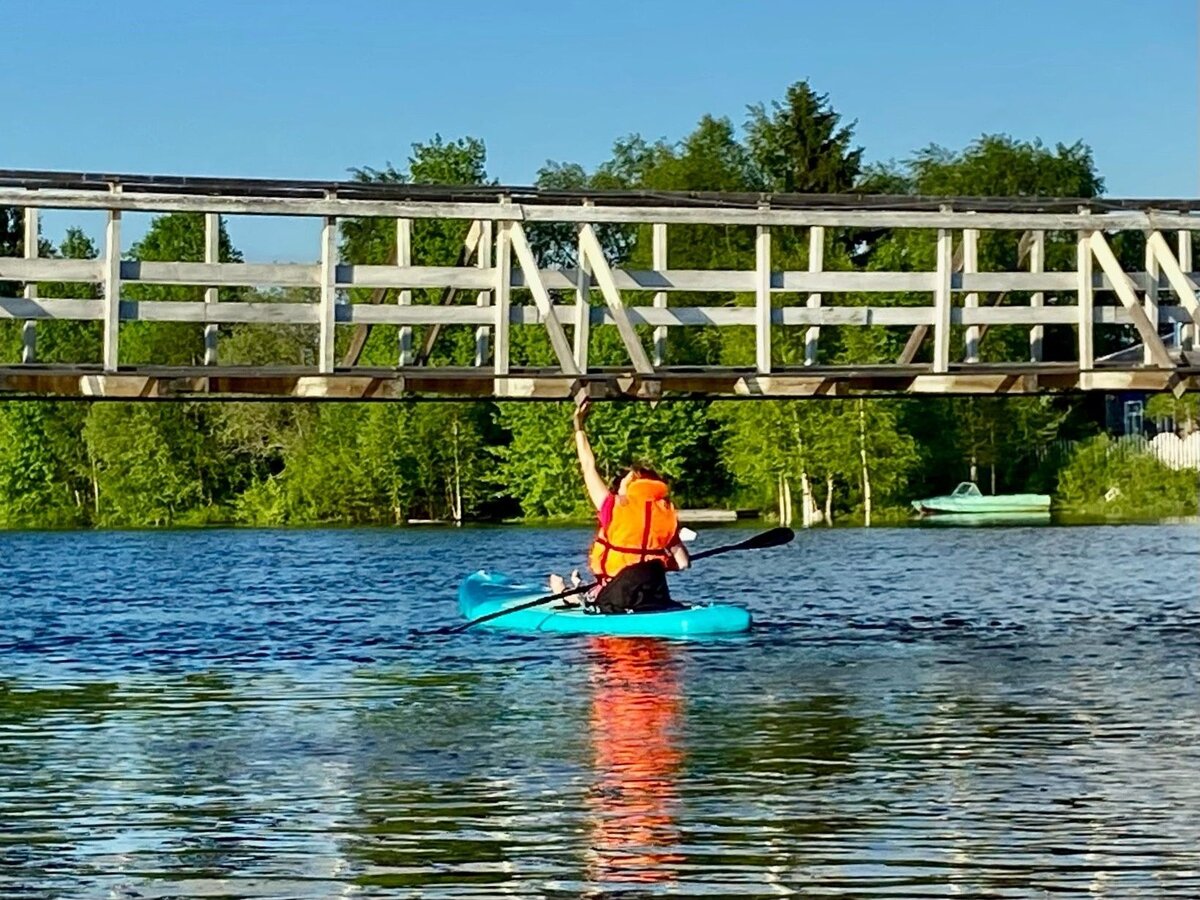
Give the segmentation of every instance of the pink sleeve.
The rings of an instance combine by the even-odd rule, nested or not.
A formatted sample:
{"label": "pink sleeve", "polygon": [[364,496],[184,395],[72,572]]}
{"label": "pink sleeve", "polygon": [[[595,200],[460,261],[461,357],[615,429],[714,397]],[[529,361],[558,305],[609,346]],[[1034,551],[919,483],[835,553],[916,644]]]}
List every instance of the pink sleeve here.
{"label": "pink sleeve", "polygon": [[598,511],[598,519],[601,528],[607,528],[611,523],[616,496],[611,493],[609,493]]}

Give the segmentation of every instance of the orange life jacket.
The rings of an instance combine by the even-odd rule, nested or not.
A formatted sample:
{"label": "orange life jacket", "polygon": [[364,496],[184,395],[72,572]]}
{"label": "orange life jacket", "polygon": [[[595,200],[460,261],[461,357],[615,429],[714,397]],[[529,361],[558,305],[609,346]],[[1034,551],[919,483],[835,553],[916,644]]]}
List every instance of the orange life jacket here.
{"label": "orange life jacket", "polygon": [[667,497],[668,488],[664,482],[640,477],[628,483],[625,496],[618,495],[614,500],[611,521],[600,528],[590,553],[589,564],[595,576],[602,581],[606,581],[628,566],[652,559],[659,559],[668,565],[670,558],[667,548],[676,540],[678,533],[678,519],[675,509]]}

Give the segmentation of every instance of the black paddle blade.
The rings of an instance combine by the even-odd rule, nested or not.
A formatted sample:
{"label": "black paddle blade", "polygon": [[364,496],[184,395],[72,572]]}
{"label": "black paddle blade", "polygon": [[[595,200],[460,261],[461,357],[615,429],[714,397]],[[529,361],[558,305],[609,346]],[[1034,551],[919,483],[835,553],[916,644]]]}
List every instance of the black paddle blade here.
{"label": "black paddle blade", "polygon": [[791,528],[783,527],[777,527],[755,536],[740,544],[738,548],[751,549],[761,549],[783,545],[792,541],[796,535]]}
{"label": "black paddle blade", "polygon": [[783,545],[794,539],[794,533],[792,529],[784,527],[776,527],[737,544],[724,546],[698,552],[690,555],[693,561],[713,556],[735,551],[762,549]]}

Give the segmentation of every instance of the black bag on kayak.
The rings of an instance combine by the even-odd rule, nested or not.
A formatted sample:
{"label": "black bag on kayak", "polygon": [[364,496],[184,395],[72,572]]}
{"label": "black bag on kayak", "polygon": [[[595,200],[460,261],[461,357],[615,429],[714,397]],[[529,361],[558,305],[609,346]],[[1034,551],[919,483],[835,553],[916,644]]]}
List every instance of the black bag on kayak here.
{"label": "black bag on kayak", "polygon": [[667,583],[666,568],[660,560],[648,560],[624,568],[601,588],[592,604],[596,612],[607,614],[649,612],[678,609],[682,606],[671,599]]}

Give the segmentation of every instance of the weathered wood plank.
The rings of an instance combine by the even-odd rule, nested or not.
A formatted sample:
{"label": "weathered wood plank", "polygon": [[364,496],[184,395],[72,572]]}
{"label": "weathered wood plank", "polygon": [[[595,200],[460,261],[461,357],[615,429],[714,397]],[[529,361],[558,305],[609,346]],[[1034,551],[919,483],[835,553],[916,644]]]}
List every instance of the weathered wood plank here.
{"label": "weathered wood plank", "polygon": [[755,325],[756,369],[759,374],[765,375],[771,373],[772,355],[771,326],[771,237],[769,227],[759,226],[756,233],[755,247],[756,257],[755,288]]}
{"label": "weathered wood plank", "polygon": [[[1039,275],[1043,273],[1045,265],[1045,231],[1036,230],[1030,233],[1029,254],[1030,275]],[[1044,329],[1043,325],[1035,325],[1030,330],[1029,344],[1030,348],[1030,359],[1035,362],[1039,362],[1043,359]],[[1045,293],[1039,289],[1032,294],[1030,300],[1031,308],[1040,309],[1044,307]],[[1063,290],[1069,290],[1071,286],[1067,286]]]}
{"label": "weathered wood plank", "polygon": [[[666,271],[669,267],[668,259],[667,228],[666,223],[652,223],[652,266],[655,271]],[[655,366],[663,365],[666,360],[666,343],[669,330],[665,327],[658,327],[653,334],[653,362]],[[666,308],[668,301],[668,292],[660,290],[654,294],[653,305],[660,308]]]}
{"label": "weathered wood plank", "polygon": [[179,194],[165,192],[107,193],[99,191],[47,188],[34,191],[17,187],[0,187],[0,205],[155,212],[214,212],[229,215],[271,215],[325,217],[368,217],[429,219],[506,220],[531,222],[712,224],[717,225],[876,228],[922,228],[1072,231],[1086,229],[1174,230],[1195,228],[1195,218],[1187,213],[1151,210],[1118,210],[1099,214],[1018,212],[779,209],[737,209],[718,206],[600,206],[434,201],[402,201],[373,199],[264,197]]}
{"label": "weathered wood plank", "polygon": [[949,365],[951,332],[951,280],[953,264],[953,232],[947,228],[938,231],[936,256],[937,260],[937,279],[934,292],[934,339],[933,368],[936,373],[948,372]]}
{"label": "weathered wood plank", "polygon": [[105,276],[104,258],[78,260],[70,259],[20,258],[0,256],[0,280],[31,282],[64,282],[103,283]]}
{"label": "weathered wood plank", "polygon": [[[492,254],[494,245],[493,223],[489,221],[479,221],[479,236],[476,246],[476,267],[481,271],[487,272],[491,278],[486,288],[478,291],[476,297],[476,306],[485,309],[491,305],[491,288],[494,283],[494,273],[490,272],[493,264]],[[486,322],[476,327],[474,365],[482,368],[487,363],[489,351],[489,330]]]}
{"label": "weathered wood plank", "polygon": [[333,373],[335,366],[335,336],[337,288],[336,284],[337,246],[337,220],[333,217],[327,217],[322,225],[321,244],[321,277],[319,302],[318,367],[322,374]]}
{"label": "weathered wood plank", "polygon": [[[809,273],[821,273],[823,269],[825,239],[825,231],[823,227],[815,226],[810,228],[809,239],[809,252],[808,267]],[[818,325],[808,328],[805,338],[805,365],[811,366],[817,364],[820,329]],[[808,294],[806,305],[811,308],[817,308],[821,306],[822,300],[822,294],[818,291],[813,291]],[[786,281],[786,272],[783,279]]]}
{"label": "weathered wood plank", "polygon": [[[396,266],[402,268],[412,268],[412,220],[407,218],[397,218],[396,223],[396,241],[394,250]],[[413,335],[411,327],[404,326],[399,329],[397,351],[399,366],[409,366],[413,360]],[[398,292],[397,303],[401,306],[411,306],[413,296],[411,288],[404,288]],[[356,277],[369,278],[371,273],[364,271],[367,267],[363,266],[347,274],[347,278],[352,281]]]}
{"label": "weathered wood plank", "polygon": [[1093,323],[1094,297],[1092,255],[1090,241],[1091,229],[1080,230],[1077,240],[1077,304],[1078,318],[1077,322],[1078,358],[1080,368],[1085,371],[1094,368],[1094,338]]}
{"label": "weathered wood plank", "polygon": [[[978,269],[978,247],[979,229],[967,228],[962,231],[963,260],[962,281],[968,283],[968,276],[975,274]],[[964,336],[964,361],[968,363],[979,362],[980,331],[977,325],[967,325]],[[968,309],[978,308],[979,304],[978,292],[968,291],[963,298],[964,307]]]}
{"label": "weathered wood plank", "polygon": [[[24,226],[23,245],[25,260],[35,260],[39,257],[40,237],[38,208],[34,207],[27,207],[24,212]],[[22,363],[33,363],[36,359],[36,325],[34,320],[26,320],[22,327]],[[35,300],[38,292],[36,283],[30,282],[25,284],[23,294],[26,299]]]}
{"label": "weathered wood plank", "polygon": [[103,300],[79,299],[53,299],[21,297],[17,298],[0,297],[0,318],[37,320],[50,319],[92,321],[104,319],[105,309]]}
{"label": "weathered wood plank", "polygon": [[581,238],[577,235],[577,253],[579,265],[575,271],[575,303],[573,321],[573,341],[576,363],[579,371],[586,373],[589,369],[590,328],[593,317],[593,312],[590,304],[592,280],[590,266],[583,250]]}
{"label": "weathered wood plank", "polygon": [[[215,264],[220,262],[219,238],[220,234],[220,216],[215,213],[205,213],[205,264]],[[204,342],[205,350],[204,361],[206,365],[216,365],[218,361],[218,341],[219,327],[214,324],[208,324],[204,331]],[[209,282],[204,299],[206,304],[214,305],[219,302],[219,288]]]}
{"label": "weathered wood plank", "polygon": [[510,234],[508,221],[497,221],[495,276],[495,304],[493,310],[494,321],[493,330],[493,371],[496,376],[506,376],[509,371],[509,318],[511,306],[511,265],[512,259]]}
{"label": "weathered wood plank", "polygon": [[107,217],[103,263],[103,311],[102,358],[105,371],[115,372],[119,365],[119,339],[121,270],[121,210],[110,210]]}

